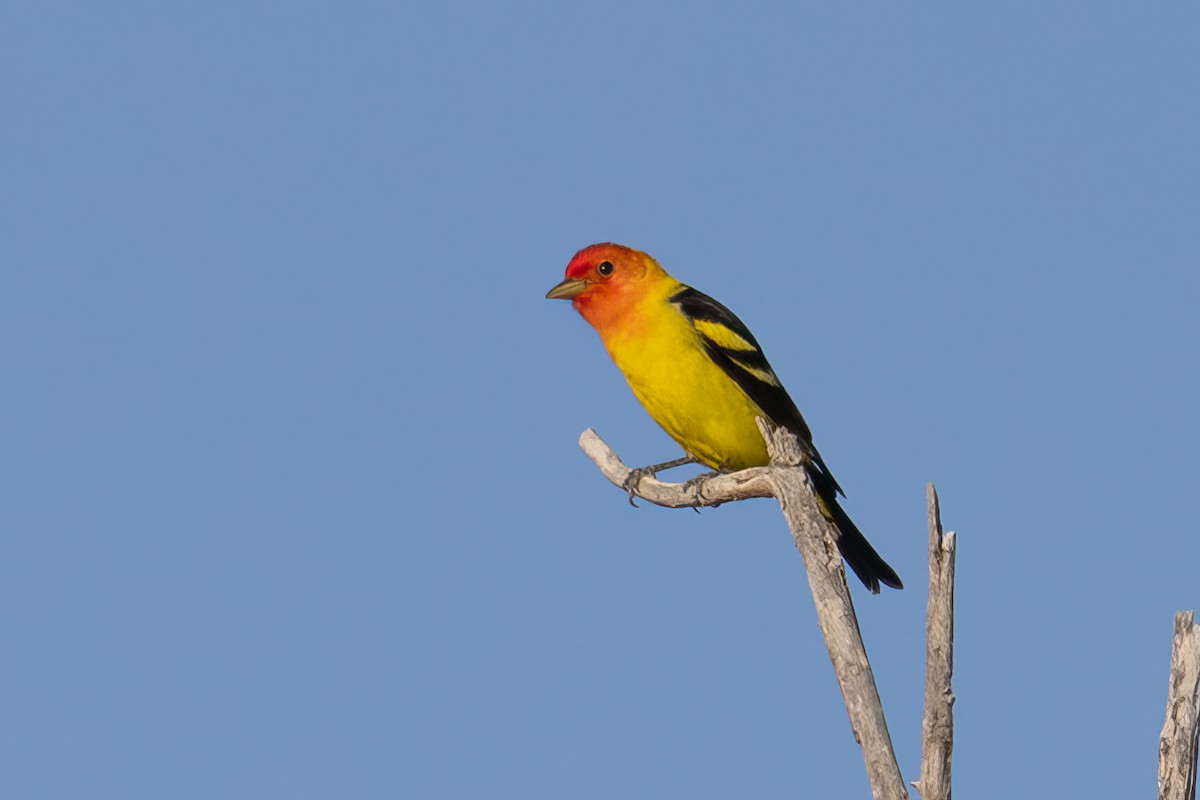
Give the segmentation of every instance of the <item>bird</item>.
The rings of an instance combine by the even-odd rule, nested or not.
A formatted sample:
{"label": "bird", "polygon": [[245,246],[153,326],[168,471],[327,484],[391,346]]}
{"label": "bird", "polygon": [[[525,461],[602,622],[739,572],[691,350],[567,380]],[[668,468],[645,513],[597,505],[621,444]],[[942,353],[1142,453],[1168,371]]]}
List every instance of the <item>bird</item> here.
{"label": "bird", "polygon": [[810,429],[746,325],[721,303],[671,276],[650,254],[609,241],[580,249],[568,263],[563,280],[547,292],[546,298],[569,300],[577,312],[597,331],[611,358],[651,417],[685,450],[684,458],[633,471],[634,485],[641,476],[686,463],[699,463],[723,473],[769,464],[769,454],[755,419],[760,416],[796,435],[803,455],[802,461],[823,514],[838,531],[837,544],[844,559],[869,591],[877,595],[881,584],[901,590],[902,580],[874,549],[837,501],[845,494],[814,445]]}

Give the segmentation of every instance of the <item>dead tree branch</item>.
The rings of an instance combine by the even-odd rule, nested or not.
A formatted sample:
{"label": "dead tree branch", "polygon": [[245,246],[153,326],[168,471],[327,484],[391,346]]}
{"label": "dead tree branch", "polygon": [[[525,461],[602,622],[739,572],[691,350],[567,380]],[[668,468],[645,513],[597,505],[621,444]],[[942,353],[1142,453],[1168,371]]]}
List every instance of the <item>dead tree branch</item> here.
{"label": "dead tree branch", "polygon": [[927,656],[922,731],[922,763],[920,780],[913,784],[925,800],[951,800],[951,761],[953,746],[953,706],[955,698],[952,692],[953,658],[953,618],[956,539],[954,532],[943,533],[937,494],[933,483],[928,483],[927,489],[929,558],[929,582],[926,633]]}
{"label": "dead tree branch", "polygon": [[[657,505],[674,508],[712,506],[743,499],[773,497],[774,486],[771,481],[771,468],[759,467],[734,473],[718,475],[691,483],[667,483],[652,477],[643,477],[634,491],[637,496]],[[621,488],[632,471],[594,430],[588,428],[580,436],[579,445],[610,482]]]}
{"label": "dead tree branch", "polygon": [[1197,751],[1200,734],[1198,698],[1200,700],[1200,627],[1194,623],[1194,611],[1185,611],[1176,614],[1165,721],[1160,735],[1158,781],[1160,800],[1194,800],[1196,795]]}
{"label": "dead tree branch", "polygon": [[[805,565],[820,624],[847,709],[854,737],[861,745],[873,796],[878,800],[907,800],[908,795],[897,763],[877,689],[858,626],[836,541],[837,533],[821,513],[804,470],[796,468],[803,459],[794,435],[758,420],[770,453],[772,466],[752,469],[684,484],[669,484],[645,477],[634,490],[636,494],[650,502],[671,507],[710,505],[751,497],[774,496],[780,504]],[[630,471],[594,431],[588,430],[580,437],[580,445],[612,483],[622,486]]]}

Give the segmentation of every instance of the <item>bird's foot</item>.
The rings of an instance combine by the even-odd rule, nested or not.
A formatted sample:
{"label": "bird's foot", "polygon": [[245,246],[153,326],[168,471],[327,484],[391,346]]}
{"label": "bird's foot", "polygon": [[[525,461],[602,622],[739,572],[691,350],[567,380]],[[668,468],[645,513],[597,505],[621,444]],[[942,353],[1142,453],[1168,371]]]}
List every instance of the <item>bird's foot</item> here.
{"label": "bird's foot", "polygon": [[704,482],[711,478],[717,477],[723,473],[714,470],[692,477],[683,483],[685,491],[695,491],[698,500],[703,500],[702,489]]}
{"label": "bird's foot", "polygon": [[628,499],[631,505],[636,508],[638,507],[635,501],[636,490],[642,478],[649,476],[653,477],[656,473],[655,466],[646,466],[648,467],[635,468],[631,470],[628,476],[622,484],[622,488],[628,493]]}
{"label": "bird's foot", "polygon": [[632,469],[627,477],[622,483],[622,488],[627,491],[630,504],[634,507],[638,507],[634,500],[637,488],[642,478],[649,476],[656,476],[658,472],[675,467],[693,463],[697,460],[689,455],[682,458],[658,464]]}

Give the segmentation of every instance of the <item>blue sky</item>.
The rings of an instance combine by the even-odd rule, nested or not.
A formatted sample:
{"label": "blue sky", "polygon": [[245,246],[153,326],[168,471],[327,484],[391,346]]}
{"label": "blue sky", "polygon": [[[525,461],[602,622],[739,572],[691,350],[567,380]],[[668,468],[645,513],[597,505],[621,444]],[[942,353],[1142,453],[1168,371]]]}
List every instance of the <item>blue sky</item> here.
{"label": "blue sky", "polygon": [[758,500],[697,514],[629,506],[575,447],[579,431],[592,425],[633,465],[679,454],[638,406],[591,330],[566,305],[542,299],[577,248],[611,239],[650,251],[674,274],[726,303],[751,327],[806,417],[860,527],[907,581],[904,592],[854,593],[905,777],[917,777],[925,595],[924,481],[938,482],[946,526],[958,531],[955,784],[961,797],[1128,796],[1153,791],[1174,611],[1199,606],[1195,493],[1200,191],[1200,12],[1191,4],[1036,3],[818,6],[814,4],[116,4],[12,3],[0,16],[0,161],[1,544],[0,793],[10,797],[764,798],[868,796],[865,777],[817,627],[801,563],[775,506]]}

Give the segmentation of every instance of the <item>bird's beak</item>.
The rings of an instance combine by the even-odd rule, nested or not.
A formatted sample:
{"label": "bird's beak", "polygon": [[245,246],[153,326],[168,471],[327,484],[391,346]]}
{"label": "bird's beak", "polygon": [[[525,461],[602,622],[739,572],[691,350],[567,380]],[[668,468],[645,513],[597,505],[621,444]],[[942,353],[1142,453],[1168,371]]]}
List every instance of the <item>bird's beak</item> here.
{"label": "bird's beak", "polygon": [[572,299],[584,291],[588,286],[588,282],[579,278],[567,278],[551,289],[546,295],[546,299]]}

